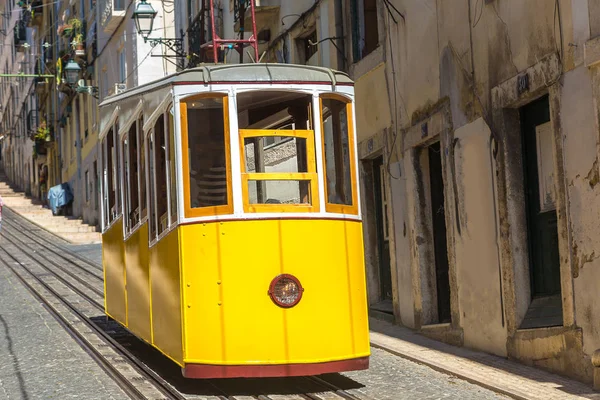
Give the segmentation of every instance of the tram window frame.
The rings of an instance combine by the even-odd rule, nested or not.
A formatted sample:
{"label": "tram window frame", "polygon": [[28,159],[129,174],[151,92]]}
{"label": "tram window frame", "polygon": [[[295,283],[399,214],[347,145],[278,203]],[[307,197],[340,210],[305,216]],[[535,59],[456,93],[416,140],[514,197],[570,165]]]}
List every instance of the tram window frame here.
{"label": "tram window frame", "polygon": [[[151,244],[158,241],[169,233],[178,224],[177,201],[176,160],[175,145],[176,141],[174,119],[174,106],[171,102],[166,110],[159,114],[146,136],[147,140],[146,157],[148,161],[148,165],[150,208],[149,216],[150,224],[149,235]],[[161,214],[158,205],[159,195],[164,194],[166,211]],[[164,179],[165,190],[158,189],[160,179]],[[159,151],[163,152],[163,160],[158,157]],[[165,225],[160,221],[166,217]],[[157,139],[162,138],[162,143]],[[163,165],[159,170],[158,165]],[[173,162],[170,161],[173,156]]]}
{"label": "tram window frame", "polygon": [[154,128],[152,127],[146,135],[146,157],[148,164],[148,170],[147,172],[149,180],[147,187],[149,202],[148,216],[149,222],[149,236],[151,245],[158,239],[157,230],[157,222],[155,206],[156,202],[156,198],[155,189],[156,185],[155,180],[155,165],[153,153],[154,153]]}
{"label": "tram window frame", "polygon": [[147,163],[146,150],[147,146],[146,141],[146,136],[143,129],[144,123],[144,118],[143,114],[140,114],[136,121],[137,125],[138,145],[139,150],[138,152],[139,174],[140,179],[139,184],[140,218],[140,224],[144,224],[148,218],[148,200],[147,189],[148,185],[147,180],[147,169],[148,171]]}
{"label": "tram window frame", "polygon": [[[245,213],[318,213],[320,209],[320,198],[316,158],[317,153],[314,128],[317,121],[313,114],[313,92],[274,89],[265,91],[251,90],[237,93],[238,120],[246,120],[239,128],[243,208]],[[271,149],[295,139],[296,146],[297,172],[283,172],[247,171],[247,162],[249,158],[246,152],[249,148],[246,142],[249,138],[254,145],[254,158]],[[250,186],[252,182],[265,182],[265,185],[256,185],[256,191],[262,190],[267,193],[267,181],[297,182],[300,198],[298,202],[288,203],[279,203],[277,199],[263,199],[256,203],[252,202]],[[309,202],[302,201],[304,196],[310,198]],[[298,125],[303,128],[306,121],[306,129],[298,129]],[[306,114],[302,114],[303,107]],[[254,97],[257,92],[259,97]]]}
{"label": "tram window frame", "polygon": [[[229,118],[229,98],[227,93],[205,93],[197,95],[190,96],[180,99],[179,106],[180,113],[179,117],[181,138],[181,163],[183,175],[184,213],[186,218],[195,218],[222,215],[233,214],[233,193],[231,165],[232,167]],[[226,186],[226,196],[227,202],[223,205],[212,205],[208,206],[192,207],[191,196],[191,177],[190,173],[191,167],[190,148],[188,122],[188,103],[193,102],[198,102],[211,99],[220,99],[222,102],[223,120],[224,149],[227,188]]]}
{"label": "tram window frame", "polygon": [[[143,223],[142,212],[142,208],[146,208],[141,203],[141,182],[145,181],[146,177],[140,175],[143,170],[140,165],[140,137],[139,126],[140,116],[133,121],[129,128],[123,135],[121,140],[123,152],[123,158],[122,163],[123,167],[124,195],[124,203],[123,208],[125,217],[124,224],[125,234],[130,235]],[[135,165],[135,174],[132,174],[132,170]],[[135,149],[132,149],[132,143],[135,143]],[[136,142],[131,142],[133,138]]]}
{"label": "tram window frame", "polygon": [[[241,165],[242,193],[244,212],[249,213],[280,213],[301,212],[314,213],[319,212],[320,206],[318,183],[318,176],[316,166],[316,152],[314,134],[314,130],[263,130],[239,129]],[[262,139],[271,137],[278,137],[304,139],[306,144],[306,172],[248,172],[246,165],[246,139]],[[285,181],[308,182],[308,191],[309,203],[293,203],[289,204],[283,203],[251,203],[250,194],[250,182],[257,182],[268,181]]]}
{"label": "tram window frame", "polygon": [[166,152],[167,172],[167,183],[170,196],[168,205],[169,211],[169,227],[171,228],[178,224],[178,210],[177,169],[176,140],[175,117],[175,106],[173,102],[167,107],[165,125],[167,138],[165,142],[167,148]]}
{"label": "tram window frame", "polygon": [[103,195],[102,204],[104,211],[104,231],[108,230],[121,216],[121,203],[119,187],[120,179],[120,156],[118,134],[118,120],[115,120],[102,141],[102,154],[103,160],[102,183],[103,187],[102,194]]}
{"label": "tram window frame", "polygon": [[[347,97],[331,93],[324,93],[319,96],[321,127],[321,142],[323,163],[325,205],[326,212],[332,213],[354,215],[358,215],[358,186],[357,171],[355,151],[355,138],[353,102]],[[347,126],[348,158],[350,181],[351,204],[343,204],[330,202],[329,197],[327,162],[325,121],[324,108],[324,100],[331,100],[346,104]],[[336,165],[334,166],[336,174],[345,167],[340,164],[340,159],[336,157],[334,161]]]}
{"label": "tram window frame", "polygon": [[[166,127],[166,120],[165,113],[161,113],[154,123],[153,132],[154,130],[154,146],[153,159],[155,168],[154,173],[156,200],[153,204],[153,207],[156,207],[157,236],[160,238],[163,234],[169,230],[169,201],[167,181],[167,168]],[[164,194],[164,208],[162,203]],[[162,164],[162,169],[157,167]]]}

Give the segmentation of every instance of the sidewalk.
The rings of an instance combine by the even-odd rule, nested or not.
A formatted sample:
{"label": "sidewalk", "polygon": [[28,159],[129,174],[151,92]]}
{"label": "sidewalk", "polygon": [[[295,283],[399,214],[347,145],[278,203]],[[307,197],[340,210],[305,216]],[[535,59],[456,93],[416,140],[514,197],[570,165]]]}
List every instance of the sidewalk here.
{"label": "sidewalk", "polygon": [[600,394],[585,384],[496,356],[450,345],[430,339],[408,329],[385,322],[371,318],[369,322],[371,331],[370,336],[372,346],[418,363],[424,364],[436,370],[453,375],[470,382],[517,399],[563,400],[578,399],[600,399]]}

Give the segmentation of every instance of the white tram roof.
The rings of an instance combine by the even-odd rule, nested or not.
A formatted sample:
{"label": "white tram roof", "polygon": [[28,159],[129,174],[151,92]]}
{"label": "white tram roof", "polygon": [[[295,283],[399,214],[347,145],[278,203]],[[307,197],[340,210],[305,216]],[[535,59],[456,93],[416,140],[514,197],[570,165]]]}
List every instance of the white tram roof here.
{"label": "white tram roof", "polygon": [[[100,105],[100,137],[103,137],[116,116],[127,125],[133,116],[143,110],[146,118],[159,108],[166,98],[170,98],[171,87],[177,85],[194,85],[203,84],[210,92],[210,85],[278,84],[323,84],[333,86],[335,91],[335,85],[352,86],[353,82],[346,73],[327,68],[307,65],[287,64],[249,63],[250,64],[205,65],[171,74],[160,79],[129,89],[118,94],[107,97]],[[139,104],[142,99],[144,104]]]}

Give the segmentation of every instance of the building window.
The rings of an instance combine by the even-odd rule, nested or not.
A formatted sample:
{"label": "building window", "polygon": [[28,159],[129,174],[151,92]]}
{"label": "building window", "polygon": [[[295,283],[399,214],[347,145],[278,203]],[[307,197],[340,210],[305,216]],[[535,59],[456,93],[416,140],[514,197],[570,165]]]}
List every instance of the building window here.
{"label": "building window", "polygon": [[379,44],[377,14],[377,0],[351,0],[352,30],[352,38],[353,60],[357,62],[375,50]]}
{"label": "building window", "polygon": [[304,58],[303,63],[308,64],[310,59],[316,54],[318,50],[318,46],[316,45],[317,41],[317,32],[315,28],[309,35],[302,39],[304,50]]}
{"label": "building window", "polygon": [[88,203],[90,198],[89,195],[89,189],[88,191],[89,185],[89,172],[87,169],[85,172],[85,181],[84,179],[85,185],[85,202]]}
{"label": "building window", "polygon": [[102,86],[102,97],[104,98],[108,96],[109,89],[108,74],[107,70],[105,68],[102,72],[102,80],[101,78]]}
{"label": "building window", "polygon": [[114,10],[117,11],[124,11],[125,9],[125,0],[114,0]]}
{"label": "building window", "polygon": [[126,54],[125,49],[124,49],[119,52],[119,82],[122,83],[126,83],[127,74],[126,71]]}

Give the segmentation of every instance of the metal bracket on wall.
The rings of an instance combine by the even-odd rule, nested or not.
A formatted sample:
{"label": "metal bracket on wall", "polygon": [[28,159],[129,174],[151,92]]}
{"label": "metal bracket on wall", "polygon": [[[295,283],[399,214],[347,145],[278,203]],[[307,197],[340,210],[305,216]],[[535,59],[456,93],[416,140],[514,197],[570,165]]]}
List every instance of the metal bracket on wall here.
{"label": "metal bracket on wall", "polygon": [[173,55],[164,54],[156,55],[152,54],[151,57],[175,58],[179,59],[177,65],[182,68],[183,68],[185,60],[187,56],[183,49],[183,31],[182,33],[182,38],[149,38],[145,39],[151,46],[153,48],[160,44],[164,45],[174,53]]}

